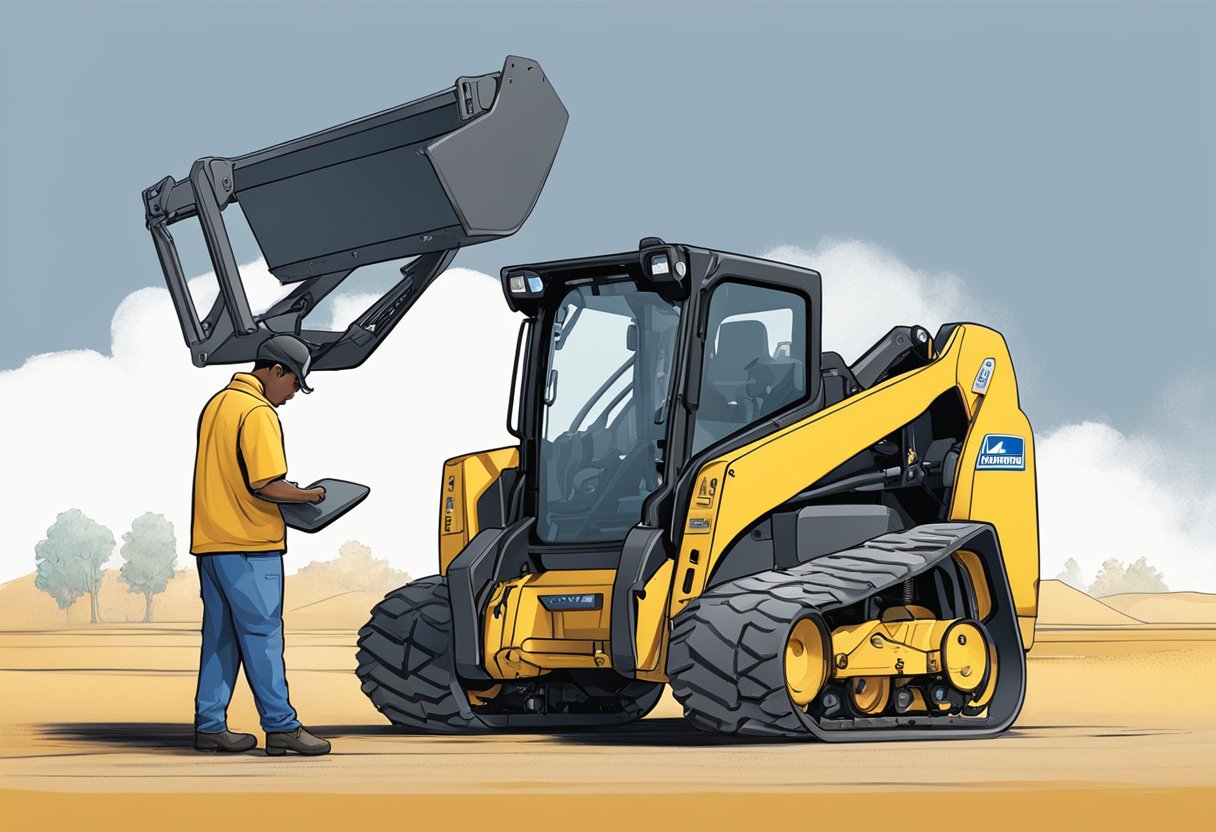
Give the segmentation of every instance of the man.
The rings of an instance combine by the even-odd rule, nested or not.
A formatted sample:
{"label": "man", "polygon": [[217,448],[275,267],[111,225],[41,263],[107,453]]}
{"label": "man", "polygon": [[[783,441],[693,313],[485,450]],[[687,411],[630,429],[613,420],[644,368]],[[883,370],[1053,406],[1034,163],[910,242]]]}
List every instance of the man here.
{"label": "man", "polygon": [[276,411],[299,391],[312,393],[306,382],[311,357],[306,343],[290,335],[276,335],[261,344],[252,372],[235,374],[229,385],[209,400],[200,417],[194,482],[191,554],[196,554],[203,602],[202,645],[196,701],[194,745],[197,750],[241,752],[257,747],[255,735],[229,732],[226,717],[238,670],[242,663],[259,712],[268,754],[279,755],[291,751],[307,755],[328,754],[331,744],[303,729],[289,701],[283,654],[283,562],[286,528],[277,503],[318,502],[324,498],[324,488],[301,489],[286,480],[287,469],[282,431]]}

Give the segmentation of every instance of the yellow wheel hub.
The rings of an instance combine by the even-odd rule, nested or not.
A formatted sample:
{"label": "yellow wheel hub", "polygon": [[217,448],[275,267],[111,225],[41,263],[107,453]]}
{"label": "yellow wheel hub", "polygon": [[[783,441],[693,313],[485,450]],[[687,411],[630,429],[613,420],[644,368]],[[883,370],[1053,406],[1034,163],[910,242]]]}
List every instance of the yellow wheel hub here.
{"label": "yellow wheel hub", "polygon": [[795,704],[805,709],[820,691],[828,676],[829,668],[825,646],[826,640],[821,629],[813,619],[805,618],[795,624],[787,639],[784,663],[786,684],[790,697]]}
{"label": "yellow wheel hub", "polygon": [[998,674],[997,656],[995,646],[989,648],[989,674],[988,681],[982,692],[978,694],[969,707],[974,710],[979,710],[987,706],[995,691]]}
{"label": "yellow wheel hub", "polygon": [[856,677],[850,685],[849,690],[853,705],[862,713],[868,715],[874,715],[879,714],[885,710],[891,698],[891,676]]}
{"label": "yellow wheel hub", "polygon": [[979,625],[968,621],[957,621],[946,630],[941,643],[941,651],[943,671],[951,685],[964,692],[974,692],[984,681],[988,668],[989,646],[985,633]]}
{"label": "yellow wheel hub", "polygon": [[471,705],[475,707],[483,706],[499,694],[502,688],[501,684],[496,684],[487,689],[479,690],[465,689],[466,697]]}

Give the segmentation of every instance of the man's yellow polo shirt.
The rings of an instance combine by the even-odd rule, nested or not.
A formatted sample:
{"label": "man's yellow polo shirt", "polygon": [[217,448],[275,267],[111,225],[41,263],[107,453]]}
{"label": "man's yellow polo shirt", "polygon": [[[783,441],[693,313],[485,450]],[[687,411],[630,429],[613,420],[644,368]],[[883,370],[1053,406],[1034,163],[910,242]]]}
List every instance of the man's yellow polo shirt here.
{"label": "man's yellow polo shirt", "polygon": [[264,389],[257,377],[247,373],[237,373],[229,384],[208,402],[200,417],[194,482],[191,554],[285,550],[285,525],[278,505],[258,497],[249,489],[249,483],[281,477],[287,473],[283,434],[275,409],[264,396]]}

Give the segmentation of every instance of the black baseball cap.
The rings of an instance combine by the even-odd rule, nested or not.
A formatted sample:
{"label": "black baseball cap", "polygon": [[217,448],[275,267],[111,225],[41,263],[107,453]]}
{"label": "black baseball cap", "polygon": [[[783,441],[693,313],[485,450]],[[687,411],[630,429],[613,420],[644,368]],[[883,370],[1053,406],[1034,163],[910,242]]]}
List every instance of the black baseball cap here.
{"label": "black baseball cap", "polygon": [[301,391],[306,394],[313,392],[312,388],[307,385],[305,381],[311,365],[311,353],[304,341],[292,335],[280,334],[271,337],[262,342],[257,351],[257,359],[278,363],[295,374],[299,382]]}

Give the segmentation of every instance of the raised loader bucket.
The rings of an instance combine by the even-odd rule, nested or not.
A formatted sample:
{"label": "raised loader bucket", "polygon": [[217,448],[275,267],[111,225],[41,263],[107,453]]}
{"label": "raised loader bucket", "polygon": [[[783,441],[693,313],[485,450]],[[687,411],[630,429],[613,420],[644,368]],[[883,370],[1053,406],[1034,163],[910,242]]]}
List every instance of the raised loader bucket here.
{"label": "raised loader bucket", "polygon": [[[536,60],[508,56],[500,73],[459,78],[451,88],[418,100],[261,151],[231,158],[198,159],[185,182],[168,177],[143,192],[146,218],[195,365],[251,361],[262,339],[284,332],[297,334],[311,345],[316,370],[357,366],[368,356],[460,248],[514,234],[535,206],[559,147],[569,116]],[[416,256],[403,270],[403,279],[341,333],[301,329],[302,318],[359,266]],[[221,214],[233,201],[239,204],[272,273],[283,283],[300,283],[288,296],[261,315],[252,315]],[[201,320],[194,307],[168,225],[197,215],[222,290],[209,314]]]}

